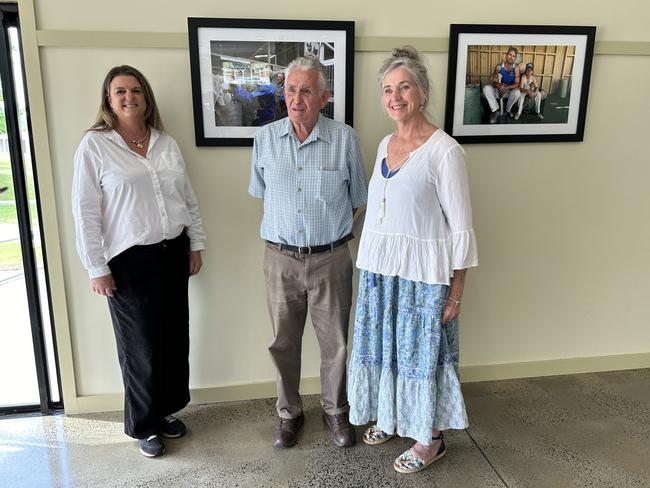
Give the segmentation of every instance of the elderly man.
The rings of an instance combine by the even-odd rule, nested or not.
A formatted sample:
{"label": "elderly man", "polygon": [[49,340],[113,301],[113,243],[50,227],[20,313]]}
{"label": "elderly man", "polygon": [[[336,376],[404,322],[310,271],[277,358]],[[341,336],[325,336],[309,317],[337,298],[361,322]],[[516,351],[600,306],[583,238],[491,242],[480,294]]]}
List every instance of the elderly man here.
{"label": "elderly man", "polygon": [[324,68],[316,59],[301,57],[291,62],[286,71],[285,96],[288,117],[260,128],[254,142],[249,194],[264,199],[264,213],[260,235],[266,242],[263,265],[266,283],[266,296],[274,337],[268,349],[277,370],[277,413],[279,418],[272,438],[275,447],[292,447],[296,442],[298,432],[305,421],[299,392],[302,338],[308,309],[318,338],[321,360],[321,401],[323,416],[335,444],[342,447],[355,445],[355,432],[348,420],[348,406],[345,383],[348,327],[352,288],[352,263],[348,247],[354,211],[366,203],[367,193],[365,176],[357,136],[350,127],[324,117],[319,113],[329,100]]}
{"label": "elderly man", "polygon": [[[518,51],[515,47],[510,46],[507,51],[505,61],[495,66],[490,84],[483,86],[483,93],[487,100],[491,111],[489,122],[491,124],[497,123],[498,111],[503,112],[503,99],[507,99],[506,112],[512,117],[511,110],[514,104],[518,101],[520,94],[519,86],[520,82],[520,69],[516,62]],[[501,99],[500,103],[496,99]]]}

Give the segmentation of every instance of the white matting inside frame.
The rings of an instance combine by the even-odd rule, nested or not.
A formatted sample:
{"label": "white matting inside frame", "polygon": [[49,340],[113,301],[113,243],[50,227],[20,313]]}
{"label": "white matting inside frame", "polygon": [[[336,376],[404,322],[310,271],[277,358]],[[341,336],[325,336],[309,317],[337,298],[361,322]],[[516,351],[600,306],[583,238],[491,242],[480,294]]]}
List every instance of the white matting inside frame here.
{"label": "white matting inside frame", "polygon": [[[525,34],[463,33],[459,35],[454,107],[453,130],[453,136],[543,134],[574,134],[577,130],[578,119],[584,71],[587,36],[566,34],[557,35],[537,34]],[[569,98],[568,122],[561,124],[492,124],[464,125],[465,92],[468,48],[473,45],[514,45],[575,46],[575,55],[571,78],[571,94]]]}

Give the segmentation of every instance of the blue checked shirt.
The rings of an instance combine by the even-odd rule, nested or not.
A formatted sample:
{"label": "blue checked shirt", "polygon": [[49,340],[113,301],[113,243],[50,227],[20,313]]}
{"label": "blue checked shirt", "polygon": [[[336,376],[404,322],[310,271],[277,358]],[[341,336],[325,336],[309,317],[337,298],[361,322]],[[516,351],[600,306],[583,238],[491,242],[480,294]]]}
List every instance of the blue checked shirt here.
{"label": "blue checked shirt", "polygon": [[296,137],[288,117],[260,128],[254,140],[250,186],[248,192],[254,197],[264,199],[264,215],[261,227],[261,236],[264,240],[296,246],[313,246],[331,243],[349,234],[352,228],[352,209],[365,205],[367,197],[366,180],[357,135],[350,127],[320,115],[317,124],[303,144]]}

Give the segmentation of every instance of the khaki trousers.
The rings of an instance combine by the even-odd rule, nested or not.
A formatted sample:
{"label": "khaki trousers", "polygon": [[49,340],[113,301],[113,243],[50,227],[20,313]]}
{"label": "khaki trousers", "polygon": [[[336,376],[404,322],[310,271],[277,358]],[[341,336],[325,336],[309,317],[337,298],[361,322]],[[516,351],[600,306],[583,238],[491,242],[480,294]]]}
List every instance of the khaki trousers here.
{"label": "khaki trousers", "polygon": [[302,340],[308,308],[314,326],[320,349],[321,406],[329,416],[349,411],[346,393],[346,373],[347,341],[352,290],[352,265],[348,244],[343,244],[332,251],[309,255],[301,255],[266,244],[264,256],[264,269],[267,303],[274,334],[269,350],[277,371],[277,387],[278,399],[276,405],[279,418],[297,418],[302,411],[302,401],[299,394]]}

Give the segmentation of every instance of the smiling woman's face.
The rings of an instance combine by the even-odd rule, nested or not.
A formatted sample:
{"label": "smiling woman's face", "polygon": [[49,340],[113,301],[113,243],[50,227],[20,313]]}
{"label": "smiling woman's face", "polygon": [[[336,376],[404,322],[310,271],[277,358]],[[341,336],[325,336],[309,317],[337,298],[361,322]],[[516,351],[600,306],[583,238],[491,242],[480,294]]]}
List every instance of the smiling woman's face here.
{"label": "smiling woman's face", "polygon": [[425,101],[424,95],[418,86],[411,72],[404,68],[399,67],[385,74],[382,89],[383,105],[386,112],[390,118],[396,121],[405,121],[421,113],[421,108]]}
{"label": "smiling woman's face", "polygon": [[128,75],[116,76],[110,83],[109,96],[109,102],[111,109],[120,123],[130,119],[136,118],[144,120],[146,109],[146,101],[143,90],[138,81],[135,77]]}

